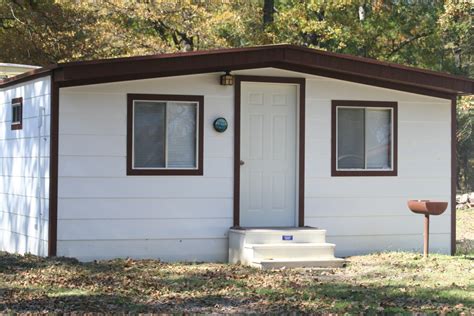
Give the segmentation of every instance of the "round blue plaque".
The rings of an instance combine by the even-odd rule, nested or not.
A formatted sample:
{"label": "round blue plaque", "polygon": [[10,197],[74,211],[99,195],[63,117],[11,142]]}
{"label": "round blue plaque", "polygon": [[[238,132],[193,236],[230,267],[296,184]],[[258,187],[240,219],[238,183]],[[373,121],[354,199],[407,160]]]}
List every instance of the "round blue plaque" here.
{"label": "round blue plaque", "polygon": [[217,132],[221,133],[225,131],[226,131],[227,127],[228,127],[228,123],[226,119],[221,117],[215,120],[213,124],[214,128]]}

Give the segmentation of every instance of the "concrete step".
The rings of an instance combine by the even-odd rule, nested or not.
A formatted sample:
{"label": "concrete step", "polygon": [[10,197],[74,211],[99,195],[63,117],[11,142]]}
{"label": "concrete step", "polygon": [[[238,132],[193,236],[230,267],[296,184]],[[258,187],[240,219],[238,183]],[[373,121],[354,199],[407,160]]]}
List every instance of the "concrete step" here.
{"label": "concrete step", "polygon": [[232,263],[255,266],[265,269],[288,267],[286,268],[293,268],[309,267],[314,268],[341,267],[345,261],[334,257],[335,245],[325,242],[326,230],[309,227],[285,228],[250,228],[232,227],[229,232],[229,262]]}
{"label": "concrete step", "polygon": [[233,228],[230,230],[230,234],[241,235],[241,239],[247,244],[286,243],[325,243],[326,230],[309,227],[298,227],[296,228]]}
{"label": "concrete step", "polygon": [[286,258],[291,258],[297,260],[305,260],[317,258],[320,259],[329,259],[334,258],[334,253],[335,245],[328,243],[270,243],[266,244],[245,244],[244,248],[253,251],[253,259],[270,259],[272,260]]}
{"label": "concrete step", "polygon": [[344,266],[345,260],[339,258],[325,259],[321,259],[317,259],[301,260],[289,259],[267,260],[257,260],[253,261],[251,265],[263,269],[270,269],[293,268],[339,268]]}

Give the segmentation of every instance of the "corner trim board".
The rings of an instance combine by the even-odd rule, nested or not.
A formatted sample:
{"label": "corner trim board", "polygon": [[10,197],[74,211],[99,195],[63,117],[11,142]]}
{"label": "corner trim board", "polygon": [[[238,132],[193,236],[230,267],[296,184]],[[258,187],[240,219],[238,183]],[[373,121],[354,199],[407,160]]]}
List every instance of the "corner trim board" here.
{"label": "corner trim board", "polygon": [[240,156],[241,134],[241,82],[248,82],[281,83],[297,84],[299,87],[299,111],[298,115],[299,121],[299,130],[297,130],[299,155],[298,160],[298,210],[298,227],[304,227],[304,195],[305,173],[305,112],[305,85],[306,81],[305,78],[283,77],[257,76],[247,76],[240,75],[235,76],[234,97],[234,178],[233,201],[233,227],[240,227]]}
{"label": "corner trim board", "polygon": [[51,78],[51,95],[50,140],[50,171],[49,204],[48,251],[48,256],[57,256],[57,231],[58,197],[58,158],[59,138],[58,140],[59,132],[59,85],[54,80],[53,75]]}
{"label": "corner trim board", "polygon": [[457,125],[457,121],[456,117],[457,113],[456,108],[457,104],[457,100],[456,96],[452,96],[451,101],[451,197],[450,201],[451,211],[451,255],[456,255],[456,202],[457,180],[457,139],[456,135]]}

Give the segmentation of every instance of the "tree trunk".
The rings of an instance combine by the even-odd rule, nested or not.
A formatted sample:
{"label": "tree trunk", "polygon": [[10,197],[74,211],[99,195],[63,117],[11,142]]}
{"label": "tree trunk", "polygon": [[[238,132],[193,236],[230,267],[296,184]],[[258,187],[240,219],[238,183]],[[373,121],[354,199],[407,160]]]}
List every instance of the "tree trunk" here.
{"label": "tree trunk", "polygon": [[264,0],[263,15],[263,22],[264,26],[266,26],[274,22],[274,0]]}

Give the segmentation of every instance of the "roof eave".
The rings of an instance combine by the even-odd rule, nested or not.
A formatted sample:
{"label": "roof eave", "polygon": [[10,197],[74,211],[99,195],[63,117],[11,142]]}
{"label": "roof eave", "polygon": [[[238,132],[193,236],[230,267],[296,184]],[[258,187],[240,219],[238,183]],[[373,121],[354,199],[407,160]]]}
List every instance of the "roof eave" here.
{"label": "roof eave", "polygon": [[307,48],[288,45],[267,46],[206,51],[148,56],[132,57],[93,61],[65,63],[35,70],[0,82],[0,87],[17,83],[42,74],[53,72],[54,81],[63,87],[152,78],[246,69],[271,67],[284,69],[349,81],[416,93],[437,96],[444,98],[451,98],[455,95],[465,95],[474,94],[474,81],[470,79],[437,72],[388,63],[360,57],[320,51]]}

